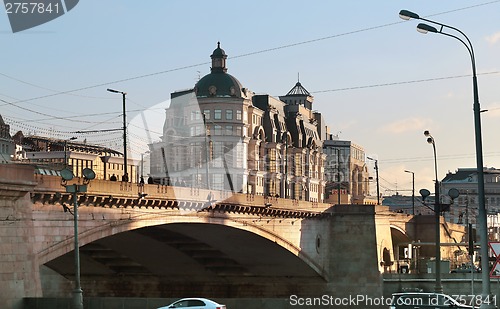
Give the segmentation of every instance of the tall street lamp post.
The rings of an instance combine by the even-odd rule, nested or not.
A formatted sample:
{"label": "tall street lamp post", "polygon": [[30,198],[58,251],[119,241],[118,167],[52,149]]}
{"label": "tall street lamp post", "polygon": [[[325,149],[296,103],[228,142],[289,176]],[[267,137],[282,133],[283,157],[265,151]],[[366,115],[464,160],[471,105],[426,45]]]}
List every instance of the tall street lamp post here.
{"label": "tall street lamp post", "polygon": [[412,214],[415,215],[415,173],[413,171],[405,170],[404,172],[413,174],[412,175]]}
{"label": "tall street lamp post", "polygon": [[[62,184],[66,189],[66,193],[72,193],[73,200],[73,204],[74,238],[74,252],[75,256],[74,260],[75,276],[75,287],[73,291],[73,309],[83,309],[83,292],[81,288],[80,275],[80,256],[79,251],[78,228],[78,193],[83,192],[87,192],[87,184],[96,177],[95,172],[89,168],[85,168],[82,172],[84,180],[82,184],[77,183],[70,185],[66,183],[74,178],[73,172],[68,169],[61,170]],[[64,204],[63,205],[65,212],[69,210]]]}
{"label": "tall street lamp post", "polygon": [[424,131],[424,134],[427,138],[427,142],[433,146],[434,159],[435,177],[435,204],[434,208],[435,216],[435,230],[436,248],[435,252],[436,264],[435,269],[436,273],[435,292],[439,293],[443,293],[443,288],[441,282],[441,263],[440,240],[440,215],[441,211],[440,196],[440,190],[438,178],[437,159],[435,141],[429,131]]}
{"label": "tall street lamp post", "polygon": [[124,164],[123,162],[124,168],[124,180],[128,182],[129,180],[128,170],[127,165],[127,136],[126,115],[126,92],[124,92],[108,88],[107,91],[114,93],[118,93],[122,94],[123,115],[123,140]]}
{"label": "tall street lamp post", "polygon": [[380,205],[380,196],[379,183],[378,160],[374,159],[370,157],[366,157],[366,158],[375,162],[376,177],[377,195],[377,205]]}
{"label": "tall street lamp post", "polygon": [[67,142],[72,140],[76,140],[78,138],[76,137],[71,137],[71,138],[64,140],[64,168],[66,168],[68,164],[67,163]]}
{"label": "tall street lamp post", "polygon": [[[482,275],[482,295],[483,301],[480,308],[495,308],[496,306],[490,302],[492,300],[490,285],[488,258],[488,244],[487,221],[485,202],[483,159],[480,108],[476,69],[475,60],[475,56],[471,42],[464,32],[454,27],[420,17],[418,14],[405,10],[401,10],[399,14],[401,18],[406,20],[413,19],[419,19],[439,26],[439,30],[427,24],[421,23],[417,25],[417,30],[422,33],[432,32],[454,38],[461,42],[466,48],[470,57],[472,66],[473,96],[473,104],[475,131],[476,159],[478,183],[478,206],[479,210],[478,219],[480,239],[480,247]],[[446,28],[455,31],[461,35],[464,39],[442,31]]]}
{"label": "tall street lamp post", "polygon": [[341,186],[340,169],[340,149],[338,148],[336,149],[337,155],[337,181],[338,199],[338,203],[340,206],[341,202]]}

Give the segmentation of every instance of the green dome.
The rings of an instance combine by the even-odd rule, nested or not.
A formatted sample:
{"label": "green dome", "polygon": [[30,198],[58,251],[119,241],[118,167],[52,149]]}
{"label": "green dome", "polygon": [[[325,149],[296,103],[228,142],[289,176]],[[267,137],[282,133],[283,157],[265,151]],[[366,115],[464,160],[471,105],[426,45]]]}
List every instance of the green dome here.
{"label": "green dome", "polygon": [[200,79],[195,86],[195,92],[197,97],[235,97],[242,98],[242,87],[239,81],[231,75],[227,73],[226,62],[227,56],[223,49],[220,48],[220,42],[218,42],[216,48],[211,56],[212,62],[211,73]]}
{"label": "green dome", "polygon": [[242,87],[240,83],[236,78],[229,74],[224,72],[212,72],[199,80],[195,86],[195,92],[197,97],[242,97]]}

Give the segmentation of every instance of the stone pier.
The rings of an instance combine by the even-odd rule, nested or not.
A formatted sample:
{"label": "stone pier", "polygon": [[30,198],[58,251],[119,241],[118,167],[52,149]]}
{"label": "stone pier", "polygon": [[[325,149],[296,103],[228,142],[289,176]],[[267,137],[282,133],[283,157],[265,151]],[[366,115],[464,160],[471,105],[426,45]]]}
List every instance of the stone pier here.
{"label": "stone pier", "polygon": [[0,168],[0,308],[18,309],[22,307],[22,297],[42,297],[38,260],[33,245],[35,238],[32,220],[32,204],[30,198],[30,193],[36,184],[34,180],[34,167],[2,164]]}

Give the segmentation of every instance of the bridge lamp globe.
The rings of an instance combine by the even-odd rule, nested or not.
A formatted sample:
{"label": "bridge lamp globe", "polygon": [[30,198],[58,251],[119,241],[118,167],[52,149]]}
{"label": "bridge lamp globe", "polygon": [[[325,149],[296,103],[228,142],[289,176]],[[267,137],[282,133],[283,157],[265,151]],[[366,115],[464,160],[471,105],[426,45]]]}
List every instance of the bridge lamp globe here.
{"label": "bridge lamp globe", "polygon": [[71,170],[67,169],[62,169],[64,170],[61,170],[60,174],[64,182],[69,181],[73,179],[74,177],[73,172]]}
{"label": "bridge lamp globe", "polygon": [[452,200],[456,199],[460,194],[458,189],[454,188],[450,188],[452,189],[449,189],[448,194]]}
{"label": "bridge lamp globe", "polygon": [[425,201],[425,199],[429,196],[430,196],[431,193],[430,192],[428,189],[421,189],[419,192],[422,197],[423,201]]}
{"label": "bridge lamp globe", "polygon": [[68,181],[73,179],[74,177],[74,176],[71,170],[67,169],[62,169],[64,170],[61,170],[60,174],[63,179],[63,180]]}
{"label": "bridge lamp globe", "polygon": [[85,179],[87,180],[91,180],[95,179],[96,175],[94,171],[93,170],[89,168],[84,168],[82,172]]}

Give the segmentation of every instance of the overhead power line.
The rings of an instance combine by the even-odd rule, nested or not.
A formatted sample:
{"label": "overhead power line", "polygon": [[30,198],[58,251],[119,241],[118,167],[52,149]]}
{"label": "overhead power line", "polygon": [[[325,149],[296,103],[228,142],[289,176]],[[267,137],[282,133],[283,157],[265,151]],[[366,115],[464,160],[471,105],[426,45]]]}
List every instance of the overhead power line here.
{"label": "overhead power line", "polygon": [[[188,65],[156,72],[130,77],[113,81],[106,82],[65,91],[58,92],[41,96],[31,98],[14,102],[4,102],[10,105],[15,105],[22,103],[64,94],[70,94],[76,92],[123,82],[140,79],[173,72],[210,64],[208,61],[196,64]],[[369,27],[323,37],[293,43],[260,50],[230,57],[227,58],[231,59],[236,59],[274,51],[313,43],[340,37],[392,26],[406,22],[404,21],[398,21],[390,23]],[[491,2],[482,3],[465,7],[447,11],[433,14],[428,16],[436,16],[469,9],[500,2],[500,0],[490,1]],[[34,86],[44,88],[33,84],[18,79],[18,81]],[[11,78],[10,76],[0,73],[2,75]],[[321,91],[324,92],[331,91],[333,90]],[[353,89],[358,89],[357,87],[353,87]],[[49,89],[51,91],[55,90]]]}

